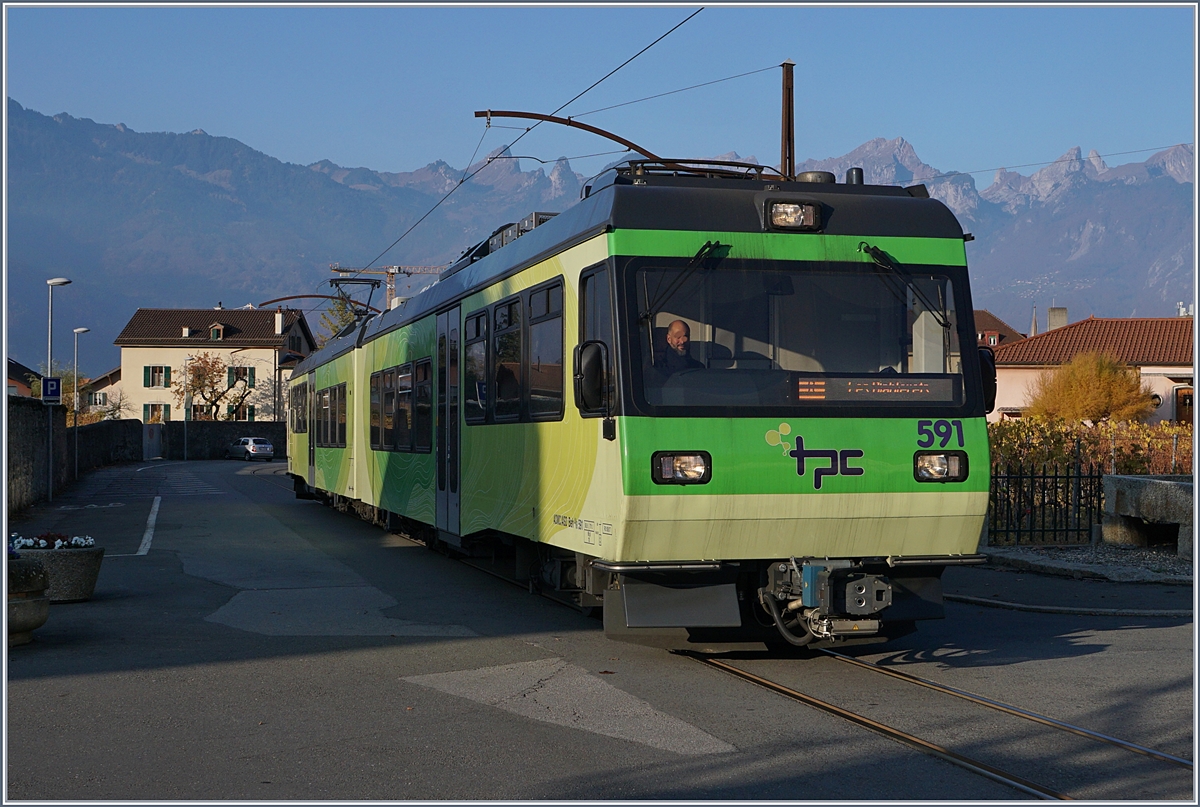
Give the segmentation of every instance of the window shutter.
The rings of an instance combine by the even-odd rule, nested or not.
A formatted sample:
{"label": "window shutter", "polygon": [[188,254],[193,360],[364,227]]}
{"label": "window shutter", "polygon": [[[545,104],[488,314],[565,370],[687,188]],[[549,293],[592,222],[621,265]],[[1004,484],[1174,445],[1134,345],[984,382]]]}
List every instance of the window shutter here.
{"label": "window shutter", "polygon": [[150,419],[150,408],[149,404],[143,404],[143,423],[148,423]]}
{"label": "window shutter", "polygon": [[183,408],[183,418],[185,421],[189,421],[193,419],[192,416],[191,407],[185,405]]}
{"label": "window shutter", "polygon": [[150,366],[144,366],[144,387],[148,388],[151,386],[151,382],[150,378],[151,370]]}
{"label": "window shutter", "polygon": [[163,404],[163,414],[162,419],[164,423],[168,422],[170,419],[170,414],[171,406],[168,404]]}
{"label": "window shutter", "polygon": [[255,421],[255,405],[248,405],[247,409],[248,415],[248,421]]}
{"label": "window shutter", "polygon": [[251,366],[248,370],[248,387],[253,388],[255,387],[255,368]]}
{"label": "window shutter", "polygon": [[227,375],[228,387],[232,388],[235,382],[234,375],[234,368],[230,366],[227,370]]}
{"label": "window shutter", "polygon": [[164,387],[170,387],[170,382],[171,370],[170,366],[164,366]]}
{"label": "window shutter", "polygon": [[231,416],[234,415],[235,409],[235,407],[231,405],[227,405],[227,416]]}

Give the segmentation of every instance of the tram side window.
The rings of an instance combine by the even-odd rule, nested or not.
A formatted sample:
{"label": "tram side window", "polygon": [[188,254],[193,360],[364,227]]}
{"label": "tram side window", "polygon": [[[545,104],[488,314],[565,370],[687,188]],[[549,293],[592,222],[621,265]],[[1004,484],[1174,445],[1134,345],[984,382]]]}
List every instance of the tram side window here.
{"label": "tram side window", "polygon": [[347,421],[347,403],[346,396],[347,386],[344,382],[336,387],[337,393],[337,414],[338,418],[337,435],[337,443],[339,447],[346,447]]}
{"label": "tram side window", "polygon": [[561,418],[563,413],[563,361],[562,286],[558,284],[532,291],[529,298],[529,313],[530,321],[527,378],[529,379],[531,420],[556,420]]}
{"label": "tram side window", "polygon": [[382,373],[382,432],[381,449],[390,450],[393,445],[394,410],[395,396],[395,380],[396,372],[395,368],[390,368]]}
{"label": "tram side window", "polygon": [[299,385],[297,392],[297,404],[296,408],[297,414],[296,431],[299,433],[307,433],[309,415],[308,411],[309,397],[309,384],[306,382]]}
{"label": "tram side window", "polygon": [[494,416],[496,421],[516,421],[520,418],[522,391],[522,351],[521,302],[519,298],[496,305],[493,310],[494,338],[493,370],[494,378]]}
{"label": "tram side window", "polygon": [[465,421],[470,424],[482,423],[486,420],[487,404],[487,378],[486,363],[487,341],[487,311],[470,314],[465,320],[465,357],[463,397]]}
{"label": "tram side window", "polygon": [[321,431],[318,445],[327,446],[330,444],[330,426],[332,419],[330,416],[330,389],[326,388],[318,393],[320,400]]}
{"label": "tram side window", "polygon": [[432,442],[432,359],[424,359],[416,362],[414,371],[415,399],[414,437],[413,450],[419,452],[427,453],[431,450]]}
{"label": "tram side window", "polygon": [[395,368],[395,398],[393,444],[395,450],[406,452],[412,451],[413,426],[412,375],[413,366],[411,362]]}
{"label": "tram side window", "polygon": [[307,383],[302,383],[291,387],[289,402],[289,416],[292,433],[305,433],[307,429],[307,416],[305,410],[305,405],[307,398]]}
{"label": "tram side window", "polygon": [[381,415],[380,408],[381,403],[380,392],[382,373],[375,373],[370,376],[370,420],[369,424],[370,434],[370,444],[372,448],[378,450],[382,448],[380,436]]}

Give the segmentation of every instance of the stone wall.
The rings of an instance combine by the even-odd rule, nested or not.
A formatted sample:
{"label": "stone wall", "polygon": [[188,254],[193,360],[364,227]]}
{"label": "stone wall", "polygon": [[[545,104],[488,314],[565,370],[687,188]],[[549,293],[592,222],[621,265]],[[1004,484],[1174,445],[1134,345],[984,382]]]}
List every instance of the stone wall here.
{"label": "stone wall", "polygon": [[16,512],[47,498],[48,482],[47,462],[48,452],[47,439],[48,423],[47,408],[52,412],[54,436],[54,490],[61,488],[67,482],[67,451],[65,415],[67,410],[62,406],[46,407],[41,400],[19,396],[7,396],[7,440],[8,506],[9,512]]}
{"label": "stone wall", "polygon": [[1153,476],[1105,475],[1103,479],[1104,493],[1104,512],[1101,535],[1105,543],[1146,546],[1149,540],[1147,524],[1177,525],[1176,551],[1179,556],[1193,558],[1193,478],[1189,476]]}
{"label": "stone wall", "polygon": [[[256,422],[200,421],[194,420],[186,422],[187,460],[216,460],[224,458],[226,449],[233,441],[243,437],[260,437],[269,440],[273,445],[276,458],[286,457],[286,426],[285,422],[262,421]],[[171,460],[184,460],[185,422],[172,420],[164,425],[163,458]]]}
{"label": "stone wall", "polygon": [[[7,439],[8,459],[8,511],[16,512],[47,498],[47,409],[51,409],[54,426],[54,491],[58,491],[74,479],[75,465],[75,433],[68,425],[65,406],[46,407],[39,399],[8,395]],[[140,461],[142,454],[141,421],[105,421],[78,428],[79,474],[92,469],[122,462]]]}
{"label": "stone wall", "polygon": [[[109,420],[79,427],[79,471],[81,475],[87,470],[125,462],[140,462],[143,456],[142,437],[142,424],[140,420]],[[72,429],[67,429],[68,450],[71,455],[72,473],[74,469],[74,447]]]}

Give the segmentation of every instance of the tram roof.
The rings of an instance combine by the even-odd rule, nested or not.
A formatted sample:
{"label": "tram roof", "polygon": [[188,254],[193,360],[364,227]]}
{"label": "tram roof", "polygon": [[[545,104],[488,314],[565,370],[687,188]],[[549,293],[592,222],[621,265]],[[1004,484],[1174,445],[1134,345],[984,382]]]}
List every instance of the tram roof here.
{"label": "tram roof", "polygon": [[[293,378],[328,362],[362,344],[426,316],[457,300],[604,232],[621,229],[715,232],[764,232],[763,212],[765,201],[818,201],[824,209],[822,234],[887,237],[963,238],[963,230],[951,211],[939,201],[929,198],[924,185],[904,187],[651,174],[635,178],[620,169],[606,171],[591,185],[589,194],[573,206],[494,252],[472,259],[488,241],[470,248],[432,284],[396,308],[368,317],[345,329],[295,367]],[[796,233],[796,238],[811,237],[810,233]]]}

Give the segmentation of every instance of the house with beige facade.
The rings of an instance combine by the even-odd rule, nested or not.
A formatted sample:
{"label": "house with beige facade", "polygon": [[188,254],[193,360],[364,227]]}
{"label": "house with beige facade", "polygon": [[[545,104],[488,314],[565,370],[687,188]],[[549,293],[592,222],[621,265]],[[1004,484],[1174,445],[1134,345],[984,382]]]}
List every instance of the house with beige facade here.
{"label": "house with beige facade", "polygon": [[988,417],[989,421],[1021,417],[1037,378],[1044,372],[1071,361],[1078,354],[1093,352],[1106,354],[1123,362],[1138,372],[1143,385],[1151,391],[1156,407],[1147,422],[1152,423],[1164,421],[1193,422],[1193,316],[1170,318],[1089,318],[1008,344],[1002,344],[994,349],[997,366],[997,396],[995,409]]}
{"label": "house with beige facade", "polygon": [[217,358],[224,367],[227,385],[237,393],[229,396],[230,404],[219,403],[215,418],[248,421],[285,419],[285,385],[296,362],[315,349],[315,341],[302,312],[294,309],[217,308],[213,309],[138,309],[114,342],[121,350],[120,383],[104,389],[109,399],[119,393],[129,406],[121,417],[141,420],[145,423],[209,417],[211,413],[185,387],[183,396],[175,394],[178,386],[186,381],[189,363],[200,357]]}

